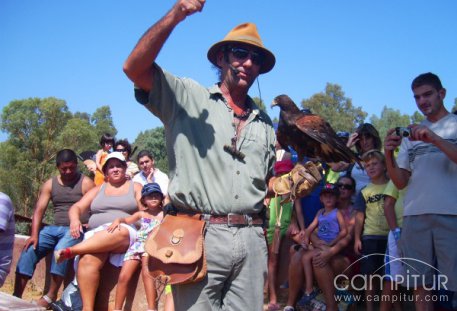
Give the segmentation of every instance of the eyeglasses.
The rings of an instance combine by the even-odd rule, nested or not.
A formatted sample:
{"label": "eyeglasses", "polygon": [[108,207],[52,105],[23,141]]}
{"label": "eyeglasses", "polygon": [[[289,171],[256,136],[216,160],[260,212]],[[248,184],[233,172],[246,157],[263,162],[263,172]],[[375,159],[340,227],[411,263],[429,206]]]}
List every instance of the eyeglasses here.
{"label": "eyeglasses", "polygon": [[337,184],[337,186],[341,189],[351,190],[353,189],[353,185],[345,184]]}
{"label": "eyeglasses", "polygon": [[115,149],[116,152],[125,152],[128,150],[124,149]]}
{"label": "eyeglasses", "polygon": [[242,48],[234,47],[230,47],[229,50],[236,59],[240,61],[245,61],[249,56],[251,60],[255,65],[261,65],[263,61],[263,56],[261,53],[254,51],[250,51],[246,49]]}

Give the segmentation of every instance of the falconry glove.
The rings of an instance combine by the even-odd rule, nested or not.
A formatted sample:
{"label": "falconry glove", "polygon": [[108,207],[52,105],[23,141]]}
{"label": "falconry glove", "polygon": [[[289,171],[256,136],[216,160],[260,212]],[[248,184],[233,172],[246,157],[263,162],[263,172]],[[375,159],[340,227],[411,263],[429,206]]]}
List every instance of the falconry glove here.
{"label": "falconry glove", "polygon": [[298,163],[293,168],[290,173],[281,176],[276,178],[273,183],[273,190],[276,195],[286,197],[285,201],[294,201],[295,199],[303,197],[311,193],[322,180],[322,175],[317,165],[310,161],[309,161],[304,164]]}

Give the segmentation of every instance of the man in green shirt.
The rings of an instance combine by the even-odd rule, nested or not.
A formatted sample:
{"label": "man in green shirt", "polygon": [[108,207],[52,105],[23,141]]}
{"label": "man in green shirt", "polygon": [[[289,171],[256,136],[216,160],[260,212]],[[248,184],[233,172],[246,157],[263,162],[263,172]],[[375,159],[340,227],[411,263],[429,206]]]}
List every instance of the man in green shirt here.
{"label": "man in green shirt", "polygon": [[135,84],[137,99],[164,123],[170,172],[169,194],[171,203],[181,212],[202,213],[209,222],[205,236],[205,247],[208,275],[201,283],[173,286],[176,310],[215,310],[219,309],[242,310],[263,310],[263,288],[267,270],[267,249],[263,233],[261,212],[264,208],[263,201],[269,189],[268,184],[273,172],[275,135],[271,120],[266,113],[260,110],[248,95],[249,89],[259,74],[266,73],[274,67],[275,57],[263,44],[254,24],[246,23],[233,28],[225,38],[210,47],[207,55],[210,62],[220,69],[220,82],[207,89],[191,79],[178,78],[158,66],[155,62],[157,55],[174,28],[187,17],[203,9],[205,0],[178,0],[170,11],[144,34],[124,64],[124,71]]}

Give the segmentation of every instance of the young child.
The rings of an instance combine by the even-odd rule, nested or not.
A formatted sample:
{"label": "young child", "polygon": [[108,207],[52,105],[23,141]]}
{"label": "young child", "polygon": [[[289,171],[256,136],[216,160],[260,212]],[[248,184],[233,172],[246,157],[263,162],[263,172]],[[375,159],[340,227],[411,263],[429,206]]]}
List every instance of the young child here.
{"label": "young child", "polygon": [[137,212],[129,217],[117,219],[107,228],[108,232],[112,232],[118,228],[121,223],[132,224],[140,220],[141,227],[138,231],[136,241],[130,246],[125,255],[123,265],[119,277],[116,291],[115,306],[115,310],[122,310],[127,293],[129,284],[132,276],[135,272],[140,264],[142,264],[142,272],[143,280],[148,306],[148,311],[157,310],[156,293],[156,289],[153,281],[149,274],[147,266],[148,262],[148,256],[144,249],[144,245],[148,235],[152,230],[162,222],[163,218],[162,204],[164,197],[159,185],[156,183],[148,183],[143,188],[141,202],[147,209]]}
{"label": "young child", "polygon": [[113,147],[114,145],[114,137],[107,133],[104,133],[100,139],[100,143],[101,149],[96,152],[95,159],[96,169],[95,173],[94,182],[97,186],[102,184],[104,181],[104,176],[102,168],[106,158]]}
{"label": "young child", "polygon": [[[303,265],[305,276],[305,292],[299,303],[301,305],[306,304],[318,294],[313,290],[313,265],[312,260],[319,248],[325,245],[329,247],[333,246],[347,235],[347,230],[343,215],[337,208],[337,203],[339,196],[339,190],[337,186],[333,184],[327,183],[320,192],[320,200],[324,208],[320,209],[317,213],[312,223],[306,228],[303,247],[307,248],[307,249],[302,258]],[[313,239],[313,243],[311,245],[310,242],[311,236],[315,231],[317,239]]]}
{"label": "young child", "polygon": [[379,150],[371,150],[362,155],[362,159],[364,162],[364,168],[370,180],[369,184],[362,188],[356,199],[354,207],[356,211],[355,221],[354,250],[357,254],[363,254],[360,264],[361,274],[369,276],[365,293],[371,299],[366,299],[366,305],[367,311],[372,311],[374,307],[373,303],[375,291],[371,276],[375,274],[383,275],[384,256],[387,244],[387,236],[389,229],[384,212],[384,191],[388,181],[386,173],[385,157]]}

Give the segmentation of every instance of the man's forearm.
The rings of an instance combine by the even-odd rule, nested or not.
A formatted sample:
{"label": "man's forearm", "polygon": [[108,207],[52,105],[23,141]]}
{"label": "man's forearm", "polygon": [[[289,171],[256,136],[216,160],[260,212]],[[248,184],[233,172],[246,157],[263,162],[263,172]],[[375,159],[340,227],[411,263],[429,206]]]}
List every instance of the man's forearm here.
{"label": "man's forearm", "polygon": [[386,166],[388,173],[389,176],[392,181],[398,189],[402,189],[406,187],[408,183],[409,176],[407,171],[399,167],[394,157],[393,152],[394,151],[385,151]]}

